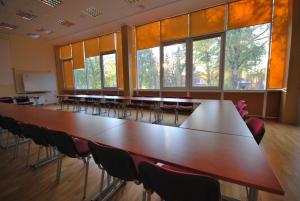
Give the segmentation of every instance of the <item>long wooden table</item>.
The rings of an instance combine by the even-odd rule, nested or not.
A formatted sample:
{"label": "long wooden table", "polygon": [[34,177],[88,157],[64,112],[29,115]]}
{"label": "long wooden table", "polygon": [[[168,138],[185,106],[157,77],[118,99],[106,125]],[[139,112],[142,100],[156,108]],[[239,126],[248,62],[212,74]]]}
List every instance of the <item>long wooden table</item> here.
{"label": "long wooden table", "polygon": [[148,124],[139,122],[94,116],[77,113],[72,113],[60,111],[54,111],[37,108],[30,106],[22,106],[0,103],[0,115],[10,117],[22,122],[30,123],[55,130],[63,131],[75,137],[92,141],[122,149],[134,154],[157,160],[157,161],[173,165],[199,173],[204,173],[226,181],[250,187],[249,200],[256,201],[258,196],[258,190],[279,194],[283,194],[284,192],[273,172],[269,166],[263,152],[262,153],[253,138],[236,135],[231,135],[215,132],[208,132],[183,128],[179,128],[160,125]]}
{"label": "long wooden table", "polygon": [[253,137],[246,124],[236,109],[232,101],[224,100],[202,100],[200,106],[196,108],[193,112],[180,126],[182,128],[192,129],[194,130],[205,131],[243,136],[248,137]]}

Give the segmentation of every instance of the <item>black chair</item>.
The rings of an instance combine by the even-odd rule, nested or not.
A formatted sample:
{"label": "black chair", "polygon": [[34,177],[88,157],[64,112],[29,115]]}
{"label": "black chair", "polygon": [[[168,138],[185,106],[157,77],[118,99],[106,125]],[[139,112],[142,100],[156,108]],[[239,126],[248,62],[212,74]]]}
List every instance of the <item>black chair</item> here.
{"label": "black chair", "polygon": [[86,168],[84,184],[84,187],[83,200],[86,196],[88,173],[89,168],[90,152],[88,147],[88,143],[87,141],[76,138],[74,138],[67,134],[63,132],[57,131],[48,130],[47,136],[49,144],[53,144],[61,154],[59,158],[58,157],[57,167],[56,182],[59,183],[60,179],[62,164],[63,155],[65,155],[72,158],[77,158],[81,160],[83,160],[84,163]]}
{"label": "black chair", "polygon": [[[133,181],[137,184],[141,184],[140,183],[139,175],[137,170],[138,164],[142,161],[147,160],[141,157],[130,155],[128,152],[114,148],[94,143],[89,142],[89,148],[94,159],[99,168],[102,170],[101,180],[100,193],[100,197],[103,199],[108,199],[105,192],[109,189],[115,186],[115,191],[114,192],[118,190],[126,181]],[[104,187],[104,179],[107,172],[107,177],[106,184]],[[111,184],[111,177],[113,177],[113,180]],[[107,195],[110,196],[112,193]]]}
{"label": "black chair", "polygon": [[31,102],[28,96],[17,96],[19,97],[15,97],[16,103],[19,105],[33,105],[33,102]]}
{"label": "black chair", "polygon": [[[160,109],[164,112],[162,113],[167,112],[174,112],[175,117],[174,120],[174,124],[177,125],[178,119],[178,111],[177,107],[178,107],[176,102],[163,102],[161,106],[160,105]],[[175,97],[165,97],[168,98],[177,98]],[[162,116],[163,118],[163,115]]]}
{"label": "black chair", "polygon": [[145,162],[141,162],[139,166],[139,173],[144,187],[146,191],[143,192],[143,201],[151,201],[151,192],[156,192],[160,196],[162,200],[167,201],[221,201],[220,183],[215,179],[207,176],[182,171],[178,171],[161,167],[153,163]]}

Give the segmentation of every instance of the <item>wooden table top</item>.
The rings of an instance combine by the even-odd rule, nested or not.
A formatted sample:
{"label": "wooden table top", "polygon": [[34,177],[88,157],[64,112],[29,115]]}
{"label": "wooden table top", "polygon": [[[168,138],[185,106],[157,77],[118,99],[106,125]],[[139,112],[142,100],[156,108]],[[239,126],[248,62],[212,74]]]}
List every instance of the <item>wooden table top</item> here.
{"label": "wooden table top", "polygon": [[202,100],[201,105],[196,108],[193,112],[180,126],[180,128],[192,129],[194,130],[205,131],[243,136],[253,138],[253,137],[246,124],[236,109],[232,101],[220,100]]}
{"label": "wooden table top", "polygon": [[166,126],[129,121],[125,123],[105,131],[91,138],[95,142],[125,150],[131,153],[154,159],[160,162],[173,165],[200,173],[205,173],[223,180],[257,189],[274,193],[282,194],[283,190],[268,164],[265,156],[261,151],[253,138],[246,138],[241,136],[229,135],[185,129]]}
{"label": "wooden table top", "polygon": [[56,96],[61,97],[80,98],[84,98],[99,99],[103,99],[122,100],[129,100],[144,101],[163,102],[167,102],[184,103],[201,103],[202,99],[198,99],[180,98],[170,98],[152,97],[138,97],[120,96],[114,96],[96,95],[69,95],[65,94],[63,95],[58,95]]}
{"label": "wooden table top", "polygon": [[193,130],[167,126],[150,124],[139,122],[74,113],[37,108],[30,106],[24,106],[4,103],[0,103],[0,115],[10,117],[22,122],[38,125],[47,128],[68,133],[69,135],[83,139],[94,141],[128,151],[135,154],[154,159],[169,164],[171,164],[197,172],[205,173],[226,181],[251,187],[261,190],[273,193],[280,194],[284,193],[273,172],[269,166],[264,155],[260,150],[254,139],[236,135],[231,135]]}

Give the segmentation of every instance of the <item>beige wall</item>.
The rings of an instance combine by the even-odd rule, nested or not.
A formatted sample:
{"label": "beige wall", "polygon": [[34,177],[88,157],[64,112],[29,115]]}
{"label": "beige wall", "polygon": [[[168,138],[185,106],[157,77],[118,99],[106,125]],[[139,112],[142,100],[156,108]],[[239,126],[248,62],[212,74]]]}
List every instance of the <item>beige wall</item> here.
{"label": "beige wall", "polygon": [[[11,68],[18,70],[35,71],[49,72],[50,71],[55,73],[54,46],[46,42],[41,39],[33,40],[25,36],[8,35],[0,34],[0,39],[8,40],[10,45],[10,54],[11,60],[10,64]],[[0,85],[0,96],[12,96],[16,94],[15,89],[14,83],[7,85]]]}

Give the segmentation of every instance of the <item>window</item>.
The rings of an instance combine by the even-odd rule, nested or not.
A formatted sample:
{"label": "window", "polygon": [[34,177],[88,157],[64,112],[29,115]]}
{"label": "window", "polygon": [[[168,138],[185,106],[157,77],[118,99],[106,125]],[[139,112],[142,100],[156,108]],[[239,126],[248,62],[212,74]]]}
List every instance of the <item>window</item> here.
{"label": "window", "polygon": [[84,68],[80,68],[82,69],[75,69],[73,70],[74,72],[75,88],[78,89],[87,89],[87,84],[86,73],[86,69]]}
{"label": "window", "polygon": [[94,56],[96,57],[92,57],[85,59],[85,67],[87,71],[87,88],[90,89],[101,89],[101,75],[100,64],[100,60],[99,56]]}
{"label": "window", "polygon": [[138,79],[138,88],[141,89],[159,89],[160,87],[160,58],[159,53],[160,55],[159,47],[153,47],[155,48],[150,48],[137,51],[137,59]]}
{"label": "window", "polygon": [[202,40],[198,40],[193,42],[193,61],[192,82],[192,86],[195,87],[218,87],[219,85],[219,77],[220,57],[221,41],[221,37],[216,37],[214,38],[206,39]]}
{"label": "window", "polygon": [[103,75],[104,87],[107,88],[112,88],[117,87],[117,71],[116,58],[116,54],[114,53],[110,53],[112,54],[108,54],[102,55],[103,69]]}
{"label": "window", "polygon": [[166,87],[185,87],[186,85],[186,43],[179,43],[175,44],[169,45],[163,47],[163,86]]}
{"label": "window", "polygon": [[226,33],[225,69],[224,85],[224,89],[235,90],[244,89],[255,90],[261,90],[266,88],[266,76],[268,61],[269,50],[270,36],[270,23],[266,24],[231,30]]}

